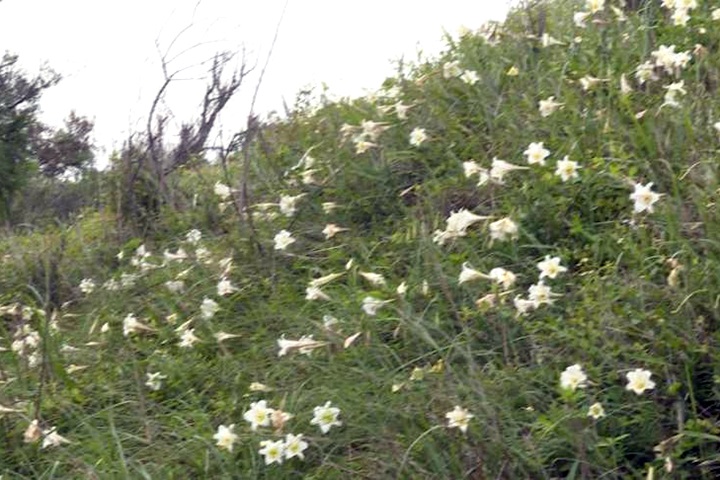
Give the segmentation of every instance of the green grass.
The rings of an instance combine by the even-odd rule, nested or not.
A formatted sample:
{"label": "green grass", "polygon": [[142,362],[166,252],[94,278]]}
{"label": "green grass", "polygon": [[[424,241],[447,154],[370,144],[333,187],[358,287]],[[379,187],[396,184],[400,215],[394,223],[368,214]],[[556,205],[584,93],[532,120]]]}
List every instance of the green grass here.
{"label": "green grass", "polygon": [[[2,478],[419,478],[651,478],[716,478],[720,469],[719,378],[720,266],[718,198],[718,77],[720,33],[709,12],[720,5],[701,1],[687,26],[674,26],[658,2],[620,22],[609,5],[582,29],[571,23],[578,2],[559,1],[513,12],[491,40],[475,34],[450,39],[442,56],[403,66],[377,96],[297,108],[288,119],[267,124],[251,149],[248,182],[254,220],[251,225],[231,208],[221,210],[212,186],[219,180],[240,187],[242,154],[231,160],[229,179],[215,166],[182,171],[173,179],[178,208],[167,208],[145,238],[134,237],[117,223],[111,204],[68,225],[8,235],[0,241],[2,302],[28,306],[27,314],[8,307],[2,317],[0,405],[16,411],[0,413]],[[694,52],[688,67],[639,87],[634,71],[662,44]],[[552,302],[519,316],[512,301],[538,282],[538,261],[557,256],[568,271],[546,282],[557,295]],[[261,440],[281,440],[286,433],[304,434],[305,457],[267,466],[259,452]],[[494,157],[531,168],[509,173],[501,184],[464,177],[463,162],[474,160],[487,169]],[[262,426],[253,432],[242,416],[259,399],[294,416],[280,430]],[[476,223],[463,235],[439,246],[433,239],[452,213],[464,208],[493,219]],[[510,293],[487,278],[459,285],[458,276],[465,261],[484,274],[499,266],[518,275]],[[366,119],[386,125],[363,154],[342,133],[344,124],[359,126]],[[47,448],[22,438],[33,418],[44,430],[54,427],[69,443]],[[652,182],[660,196],[652,212],[633,213],[633,184]],[[314,408],[329,401],[340,410],[341,425],[324,434],[311,422]],[[259,205],[302,193],[295,216],[263,216]],[[308,356],[293,350],[280,358],[277,339],[299,339],[306,334],[323,343]],[[651,370],[655,387],[638,395],[626,389],[626,373],[637,368]],[[487,224],[506,216],[520,226],[515,240],[492,241]],[[561,388],[561,372],[579,363],[588,377],[586,387],[572,391]],[[564,45],[542,47],[532,26],[540,8],[547,10],[547,32]],[[443,66],[451,60],[481,76],[474,85],[443,76]],[[306,301],[308,281],[333,273],[343,274],[321,288],[330,300]],[[528,165],[522,153],[531,142],[542,142],[551,152],[546,165]],[[688,92],[677,107],[661,107],[666,84],[682,80]],[[579,178],[564,182],[555,174],[555,163],[566,155],[580,164]],[[217,447],[213,436],[220,425],[232,425],[238,437],[232,452]],[[449,426],[445,415],[458,405],[473,414],[466,433]],[[291,170],[305,154],[314,157],[315,183],[302,183],[303,167]],[[124,336],[123,320],[132,312],[149,330]],[[552,96],[564,106],[548,117],[540,117],[537,102]],[[297,240],[284,251],[273,249],[273,236],[284,228]],[[185,321],[200,341],[189,349],[178,345]],[[20,353],[12,343],[34,330],[41,340]],[[387,302],[373,317],[360,308],[368,295]],[[145,272],[131,261],[141,243],[151,252]],[[109,291],[102,284],[136,273],[136,284]],[[199,307],[207,296],[221,306],[213,318],[204,318]],[[414,128],[425,128],[429,140],[416,147],[408,142]],[[221,297],[215,287],[225,275],[238,290]],[[163,251],[186,250],[188,259],[164,263]],[[152,371],[166,376],[157,392],[144,383]],[[327,240],[321,231],[329,223],[350,229]],[[607,415],[594,421],[586,413],[593,403],[601,402]],[[98,286],[87,296],[78,289],[82,278],[92,278]],[[381,273],[387,284],[373,286],[360,272]],[[588,75],[604,80],[586,92],[579,80]],[[184,237],[191,228],[203,231],[197,246]],[[391,105],[410,105],[406,120],[397,117]],[[171,293],[165,282],[183,280],[183,292]],[[634,88],[628,95],[619,91],[622,74]],[[213,336],[221,331],[239,336],[219,343]],[[250,391],[255,381],[267,385],[269,391]],[[324,202],[336,202],[338,209],[326,214]],[[223,258],[232,258],[232,270],[224,272]]]}

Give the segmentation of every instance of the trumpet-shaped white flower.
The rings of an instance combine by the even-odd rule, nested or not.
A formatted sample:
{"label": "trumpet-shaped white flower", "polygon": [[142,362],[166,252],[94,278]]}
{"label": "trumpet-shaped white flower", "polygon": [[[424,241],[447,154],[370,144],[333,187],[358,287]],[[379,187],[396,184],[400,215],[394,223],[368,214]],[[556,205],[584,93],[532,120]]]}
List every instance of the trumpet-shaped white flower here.
{"label": "trumpet-shaped white flower", "polygon": [[516,239],[518,236],[518,225],[508,217],[506,217],[491,223],[490,223],[489,227],[491,239],[494,240],[503,241],[509,239]]}
{"label": "trumpet-shaped white flower", "polygon": [[453,61],[447,62],[443,65],[443,77],[447,79],[455,78],[461,75],[462,71],[460,65],[458,61]]}
{"label": "trumpet-shaped white flower", "polygon": [[504,290],[507,290],[513,286],[516,280],[516,275],[512,272],[503,268],[497,267],[490,270],[488,277],[502,285]]}
{"label": "trumpet-shaped white flower", "polygon": [[268,465],[275,463],[282,464],[285,453],[285,443],[281,440],[274,441],[268,440],[264,440],[260,442],[261,449],[259,451],[260,455],[264,456],[265,464]]}
{"label": "trumpet-shaped white flower", "polygon": [[318,426],[323,434],[327,433],[332,426],[341,426],[342,422],[337,419],[341,411],[339,408],[331,406],[331,402],[329,401],[323,406],[316,406],[314,409],[314,416],[310,423]]}
{"label": "trumpet-shaped white flower", "polygon": [[184,348],[193,348],[195,344],[201,340],[194,333],[194,328],[188,328],[183,330],[180,334],[180,341],[178,344],[179,347]]}
{"label": "trumpet-shaped white flower", "polygon": [[578,12],[574,13],[573,17],[573,21],[576,27],[581,28],[585,28],[586,26],[585,22],[590,15],[591,15],[590,12],[586,12],[580,11],[582,12]]}
{"label": "trumpet-shaped white flower", "polygon": [[593,14],[598,12],[604,9],[605,5],[605,0],[586,0],[586,8]]}
{"label": "trumpet-shaped white flower", "polygon": [[559,103],[555,101],[555,96],[551,96],[546,99],[539,101],[539,111],[542,117],[548,117],[553,113],[560,107],[564,105],[563,103]]}
{"label": "trumpet-shaped white flower", "polygon": [[547,277],[551,279],[556,279],[557,275],[566,272],[567,268],[561,265],[560,266],[561,259],[558,257],[551,257],[547,255],[544,260],[538,263],[537,266],[541,272],[539,278],[541,279]]}
{"label": "trumpet-shaped white flower", "polygon": [[341,232],[347,231],[350,229],[340,227],[334,224],[327,224],[323,230],[322,232],[325,236],[326,239],[329,239],[333,237],[337,234]]}
{"label": "trumpet-shaped white flower", "polygon": [[219,448],[228,450],[228,451],[232,452],[234,444],[238,441],[238,435],[233,432],[235,426],[236,425],[232,424],[228,426],[222,425],[218,426],[217,432],[213,435],[213,439],[216,440],[216,444]]}
{"label": "trumpet-shaped white flower", "polygon": [[410,135],[410,139],[409,141],[412,146],[419,146],[426,141],[428,137],[425,129],[416,127],[412,131]]}
{"label": "trumpet-shaped white flower", "polygon": [[232,193],[231,189],[226,185],[218,181],[214,186],[214,193],[218,196],[224,201],[230,197]]}
{"label": "trumpet-shaped white flower", "polygon": [[283,195],[280,199],[279,206],[281,213],[287,217],[293,217],[297,210],[297,204],[299,200],[303,198],[307,194],[300,194],[295,196]]}
{"label": "trumpet-shaped white flower", "polygon": [[168,378],[160,372],[156,372],[152,373],[147,371],[146,376],[146,380],[145,384],[150,390],[157,391],[162,388],[162,380]]}
{"label": "trumpet-shaped white flower", "polygon": [[462,270],[459,276],[458,281],[459,285],[467,282],[485,278],[487,278],[487,276],[480,272],[470,267],[468,262],[464,262],[462,265]]}
{"label": "trumpet-shaped white flower", "polygon": [[489,177],[498,183],[502,184],[504,179],[505,175],[512,171],[519,170],[526,170],[530,167],[525,167],[516,165],[500,159],[493,158],[491,168],[489,172]]}
{"label": "trumpet-shaped white flower", "polygon": [[684,88],[684,81],[679,81],[681,82],[676,82],[664,87],[667,90],[664,96],[664,102],[662,106],[679,107],[680,105],[678,98],[679,96],[683,96],[687,94],[687,92]]}
{"label": "trumpet-shaped white flower", "polygon": [[642,213],[643,211],[647,211],[651,213],[654,211],[654,204],[660,199],[661,195],[651,190],[653,183],[651,182],[646,185],[644,185],[637,183],[634,186],[634,192],[630,195],[630,199],[634,201],[634,209],[635,213]]}
{"label": "trumpet-shaped white flower", "polygon": [[89,294],[93,292],[96,286],[95,282],[93,280],[88,278],[85,278],[80,282],[79,287],[80,291],[85,294]]}
{"label": "trumpet-shaped white flower", "polygon": [[176,280],[172,281],[173,280],[165,282],[165,285],[168,290],[173,293],[178,293],[183,291],[184,289],[184,282],[181,280]]}
{"label": "trumpet-shaped white flower", "polygon": [[185,238],[187,242],[192,244],[196,244],[200,241],[202,237],[202,233],[197,229],[193,229],[188,232],[187,233]]}
{"label": "trumpet-shaped white flower", "polygon": [[67,443],[71,443],[68,439],[58,434],[55,427],[51,428],[43,431],[43,438],[41,448],[42,449],[49,447],[56,447]]}
{"label": "trumpet-shaped white flower", "polygon": [[342,273],[333,273],[311,280],[308,285],[310,287],[319,287],[323,286],[340,277],[344,274]]}
{"label": "trumpet-shaped white flower", "polygon": [[380,300],[371,296],[368,296],[363,299],[362,306],[362,310],[368,315],[373,316],[377,315],[377,311],[386,304],[391,302],[391,300]]}
{"label": "trumpet-shaped white flower", "polygon": [[284,450],[285,458],[288,460],[294,457],[299,457],[300,459],[304,459],[304,452],[308,447],[308,443],[302,440],[303,434],[296,435],[288,433],[285,438],[284,446]]}
{"label": "trumpet-shaped white flower", "polygon": [[587,377],[580,364],[575,364],[566,368],[561,374],[560,383],[562,388],[574,391],[578,388],[586,388]]}
{"label": "trumpet-shaped white flower", "polygon": [[589,91],[596,87],[596,86],[604,80],[588,75],[586,75],[579,80],[582,88],[585,92]]}
{"label": "trumpet-shaped white flower", "polygon": [[458,428],[464,433],[466,433],[469,423],[470,419],[474,418],[474,415],[468,412],[467,410],[456,405],[452,411],[446,413],[445,417],[448,419],[448,428]]}
{"label": "trumpet-shaped white flower", "polygon": [[256,431],[258,427],[266,427],[270,425],[271,421],[271,417],[274,409],[267,407],[267,400],[260,400],[259,402],[251,402],[250,409],[243,413],[243,418],[251,424],[251,430]]}
{"label": "trumpet-shaped white flower", "polygon": [[305,299],[310,301],[321,300],[328,301],[332,299],[318,287],[312,286],[307,286],[306,289],[306,295]]}
{"label": "trumpet-shaped white flower", "polygon": [[553,301],[552,297],[556,296],[547,285],[544,284],[542,280],[535,284],[530,286],[528,290],[529,294],[528,296],[529,300],[533,302],[536,308],[543,304],[551,304]]}
{"label": "trumpet-shaped white flower", "polygon": [[634,392],[638,395],[642,394],[646,390],[650,390],[655,387],[655,383],[650,378],[652,374],[650,371],[638,368],[627,373],[626,376],[628,383],[625,388]]}
{"label": "trumpet-shaped white flower", "polygon": [[286,250],[288,246],[295,242],[296,240],[291,233],[283,229],[275,235],[274,240],[274,246],[275,250]]}
{"label": "trumpet-shaped white flower", "polygon": [[220,308],[218,304],[213,300],[205,296],[201,305],[201,314],[204,319],[208,320],[214,317],[214,316]]}
{"label": "trumpet-shaped white flower", "polygon": [[374,286],[385,286],[386,282],[384,278],[381,274],[369,272],[364,272],[360,271],[359,274],[360,275]]}
{"label": "trumpet-shaped white flower", "polygon": [[277,356],[285,356],[288,352],[296,350],[302,354],[310,355],[314,349],[327,345],[326,342],[317,341],[313,339],[313,335],[302,336],[299,340],[293,340],[285,339],[284,334],[277,342],[280,349]]}
{"label": "trumpet-shaped white flower", "polygon": [[217,291],[218,295],[223,296],[229,295],[239,290],[233,285],[229,279],[224,277],[217,283]]}
{"label": "trumpet-shaped white flower", "polygon": [[478,82],[480,78],[476,71],[466,70],[460,75],[460,79],[464,82],[470,85],[473,85]]}
{"label": "trumpet-shaped white flower", "polygon": [[134,315],[135,314],[130,313],[124,318],[123,323],[123,335],[126,337],[134,333],[139,333],[145,331],[152,331],[152,329],[146,325],[140,322]]}
{"label": "trumpet-shaped white flower", "polygon": [[569,156],[565,156],[562,160],[557,161],[555,175],[560,177],[563,182],[565,182],[572,178],[578,178],[578,171],[579,167],[578,162],[569,160]]}
{"label": "trumpet-shaped white flower", "polygon": [[544,148],[543,142],[532,142],[528,147],[523,153],[527,158],[528,164],[534,164],[545,165],[545,159],[550,155],[550,151]]}
{"label": "trumpet-shaped white flower", "polygon": [[603,406],[600,402],[596,402],[589,407],[587,415],[588,416],[596,420],[600,418],[605,416],[605,412]]}
{"label": "trumpet-shaped white flower", "polygon": [[532,300],[524,299],[519,296],[516,296],[513,301],[514,306],[516,309],[516,313],[518,317],[526,315],[530,311],[536,307],[536,303]]}
{"label": "trumpet-shaped white flower", "polygon": [[451,213],[446,222],[446,231],[458,236],[465,236],[467,229],[472,225],[480,221],[488,219],[490,217],[477,215],[470,212],[466,209],[462,209]]}

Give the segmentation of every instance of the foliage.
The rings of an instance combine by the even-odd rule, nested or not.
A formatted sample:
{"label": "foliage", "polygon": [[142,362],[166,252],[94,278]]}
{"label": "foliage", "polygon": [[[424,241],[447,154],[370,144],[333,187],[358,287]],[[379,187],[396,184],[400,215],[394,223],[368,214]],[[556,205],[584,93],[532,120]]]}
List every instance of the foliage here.
{"label": "foliage", "polygon": [[[692,9],[688,25],[675,25],[674,13],[656,2],[621,10],[618,3],[556,1],[514,10],[505,23],[451,37],[441,57],[402,65],[374,96],[313,103],[302,97],[287,118],[268,122],[222,165],[188,165],[166,179],[174,199],[153,210],[153,227],[144,238],[122,229],[110,214],[89,212],[72,224],[7,237],[1,245],[0,289],[4,292],[2,416],[2,473],[19,478],[597,478],[717,478],[720,467],[719,304],[720,281],[717,87],[720,38],[710,3]],[[270,448],[289,434],[304,434],[304,455],[268,465]],[[539,141],[550,155],[540,162],[522,153]],[[602,7],[577,25],[572,15],[593,5]],[[565,157],[580,167],[564,177],[559,169]],[[638,81],[637,67],[652,61],[645,81]],[[284,245],[275,238],[283,230],[293,241]],[[257,413],[276,413],[273,426]],[[51,437],[52,428],[71,443]]]}

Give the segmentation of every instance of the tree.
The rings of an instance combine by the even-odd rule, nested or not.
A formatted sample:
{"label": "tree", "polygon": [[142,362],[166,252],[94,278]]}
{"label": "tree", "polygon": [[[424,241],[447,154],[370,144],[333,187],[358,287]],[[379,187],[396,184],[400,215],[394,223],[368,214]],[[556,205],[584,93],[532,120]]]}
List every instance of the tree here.
{"label": "tree", "polygon": [[32,170],[32,151],[30,139],[30,132],[37,122],[38,102],[43,91],[60,81],[60,76],[47,68],[34,77],[28,77],[18,68],[16,55],[5,53],[0,61],[0,213],[7,219],[13,196],[22,186]]}
{"label": "tree", "polygon": [[38,122],[30,133],[30,140],[34,158],[37,162],[40,173],[47,177],[56,178],[68,173],[76,175],[86,170],[91,164],[94,158],[90,136],[94,127],[94,123],[85,117],[77,115],[73,110],[65,121],[64,127],[56,130]]}

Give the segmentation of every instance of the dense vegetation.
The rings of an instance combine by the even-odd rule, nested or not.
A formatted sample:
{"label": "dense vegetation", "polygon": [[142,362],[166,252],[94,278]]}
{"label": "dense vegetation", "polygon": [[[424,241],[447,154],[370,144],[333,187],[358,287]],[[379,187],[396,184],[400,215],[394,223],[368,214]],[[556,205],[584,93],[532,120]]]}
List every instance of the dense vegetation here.
{"label": "dense vegetation", "polygon": [[133,222],[122,207],[124,169],[119,164],[92,182],[90,206],[67,224],[9,232],[0,243],[3,326],[0,379],[0,470],[5,478],[548,478],[717,478],[720,473],[720,215],[717,204],[720,133],[720,2],[660,0],[622,8],[619,1],[557,1],[515,9],[505,23],[451,36],[441,57],[405,65],[374,96],[337,102],[299,102],[288,118],[262,124],[217,165],[189,161],[166,179],[173,198],[148,206],[142,222]]}

